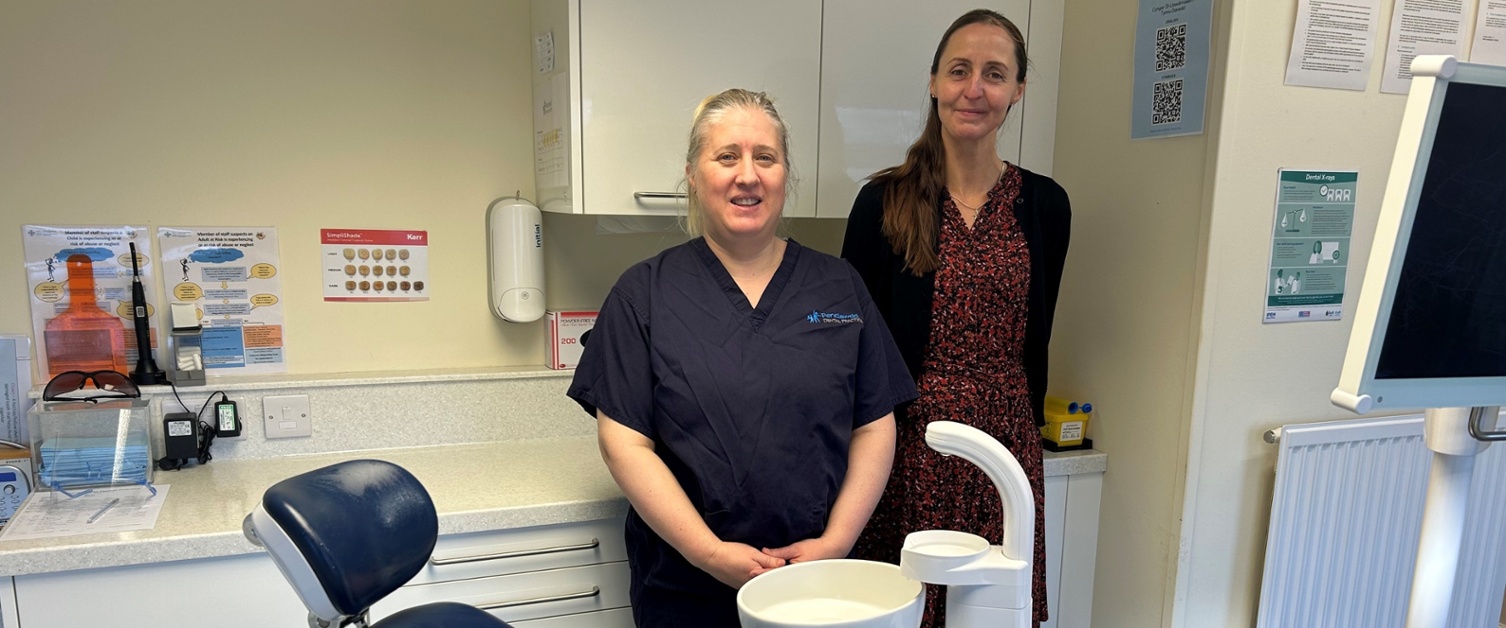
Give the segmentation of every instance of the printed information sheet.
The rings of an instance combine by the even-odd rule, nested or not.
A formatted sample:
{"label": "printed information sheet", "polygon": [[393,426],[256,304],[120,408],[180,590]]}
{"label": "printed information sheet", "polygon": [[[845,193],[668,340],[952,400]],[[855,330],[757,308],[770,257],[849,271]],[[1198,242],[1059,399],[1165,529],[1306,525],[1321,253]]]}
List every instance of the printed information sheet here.
{"label": "printed information sheet", "polygon": [[325,301],[344,302],[395,302],[428,301],[430,288],[428,279],[428,244],[426,231],[336,229],[322,229],[321,234],[321,262]]}
{"label": "printed information sheet", "polygon": [[276,229],[269,227],[160,227],[157,232],[162,254],[163,280],[170,302],[195,304],[196,314],[202,326],[202,365],[206,375],[248,375],[286,372],[281,285],[279,277],[279,249]]}
{"label": "printed information sheet", "polygon": [[[81,270],[92,276],[96,302],[101,310],[115,314],[119,318],[125,334],[126,364],[135,366],[137,359],[132,303],[132,270],[130,244],[136,244],[138,266],[146,293],[148,318],[153,320],[157,310],[154,304],[153,278],[155,274],[149,231],[143,227],[121,226],[50,226],[26,225],[22,227],[28,295],[31,306],[33,337],[39,340],[36,352],[37,370],[47,378],[67,370],[94,371],[73,361],[68,350],[60,342],[48,343],[48,323],[70,307],[68,288],[69,259],[73,257]],[[155,354],[161,344],[155,327],[150,335]],[[160,364],[162,356],[154,354],[154,360]]]}
{"label": "printed information sheet", "polygon": [[1344,89],[1362,91],[1366,88],[1372,62],[1380,0],[1300,0],[1284,83],[1288,85]]}
{"label": "printed information sheet", "polygon": [[1470,62],[1506,66],[1506,0],[1481,0],[1479,4],[1470,56]]}
{"label": "printed information sheet", "polygon": [[1316,171],[1280,169],[1269,267],[1265,290],[1267,295],[1263,322],[1272,323],[1342,319],[1342,307],[1353,224],[1357,171]]}
{"label": "printed information sheet", "polygon": [[1465,20],[1465,0],[1395,0],[1381,89],[1383,93],[1405,94],[1409,91],[1411,77],[1410,64],[1417,55],[1451,55],[1462,58]]}
{"label": "printed information sheet", "polygon": [[1135,139],[1199,134],[1203,131],[1211,33],[1212,0],[1140,0],[1134,54],[1134,87],[1132,109],[1131,137]]}
{"label": "printed information sheet", "polygon": [[31,494],[0,533],[0,542],[88,534],[111,533],[153,529],[170,490],[169,484],[155,484],[156,494],[143,486],[98,488],[73,498],[56,491],[39,492]]}

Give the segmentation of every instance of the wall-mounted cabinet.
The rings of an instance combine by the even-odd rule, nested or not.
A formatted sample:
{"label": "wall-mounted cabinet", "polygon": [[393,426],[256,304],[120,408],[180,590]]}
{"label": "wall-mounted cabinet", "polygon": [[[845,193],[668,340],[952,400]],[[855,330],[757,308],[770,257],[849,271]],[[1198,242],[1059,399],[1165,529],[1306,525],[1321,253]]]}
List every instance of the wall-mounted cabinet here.
{"label": "wall-mounted cabinet", "polygon": [[[952,0],[918,3],[907,0],[773,0],[752,5],[732,2],[569,0],[534,0],[532,4],[536,184],[540,207],[547,211],[604,215],[671,215],[681,210],[687,134],[694,109],[703,97],[732,86],[764,91],[773,96],[791,134],[791,158],[799,183],[784,213],[792,217],[846,217],[861,181],[878,169],[898,163],[920,131],[928,105],[926,79],[934,46],[949,23],[977,3]],[[1032,61],[1025,101],[1012,113],[1000,138],[1000,156],[1041,173],[1051,172],[1063,0],[995,0],[987,4],[1024,28]]]}

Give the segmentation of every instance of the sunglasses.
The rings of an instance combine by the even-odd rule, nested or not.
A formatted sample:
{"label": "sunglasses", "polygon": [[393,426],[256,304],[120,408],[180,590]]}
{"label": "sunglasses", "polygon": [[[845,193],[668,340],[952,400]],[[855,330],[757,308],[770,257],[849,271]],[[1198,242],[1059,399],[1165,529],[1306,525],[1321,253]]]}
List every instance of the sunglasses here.
{"label": "sunglasses", "polygon": [[[123,398],[140,398],[140,391],[136,384],[125,375],[115,371],[106,370],[87,373],[80,371],[67,371],[59,374],[51,379],[44,388],[42,397],[43,401],[94,401],[98,399]],[[95,389],[109,394],[98,394],[85,397],[64,397],[60,395],[81,390],[92,380]]]}

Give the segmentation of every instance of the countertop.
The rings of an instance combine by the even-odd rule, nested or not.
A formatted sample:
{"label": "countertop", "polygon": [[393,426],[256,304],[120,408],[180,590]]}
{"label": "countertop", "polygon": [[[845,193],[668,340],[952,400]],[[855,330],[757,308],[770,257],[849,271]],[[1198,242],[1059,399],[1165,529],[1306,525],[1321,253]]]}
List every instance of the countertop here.
{"label": "countertop", "polygon": [[[345,452],[263,459],[217,461],[180,471],[155,473],[154,482],[171,487],[155,528],[141,531],[0,542],[0,577],[238,555],[262,551],[244,538],[240,525],[267,487],[285,478],[340,461],[365,458],[389,461],[408,469],[422,482],[435,501],[440,534],[457,534],[592,520],[624,515],[628,504],[602,464],[594,436]],[[1047,477],[1105,471],[1106,455],[1090,450],[1046,454],[1045,470]]]}

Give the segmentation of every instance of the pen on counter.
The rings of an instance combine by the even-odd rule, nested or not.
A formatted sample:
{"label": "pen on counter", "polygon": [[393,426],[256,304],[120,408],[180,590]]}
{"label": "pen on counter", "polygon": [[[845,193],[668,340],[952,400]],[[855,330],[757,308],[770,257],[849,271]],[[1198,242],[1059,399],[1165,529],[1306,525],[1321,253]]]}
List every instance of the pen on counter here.
{"label": "pen on counter", "polygon": [[93,515],[86,520],[86,524],[92,524],[118,503],[121,500],[118,498],[113,499]]}

